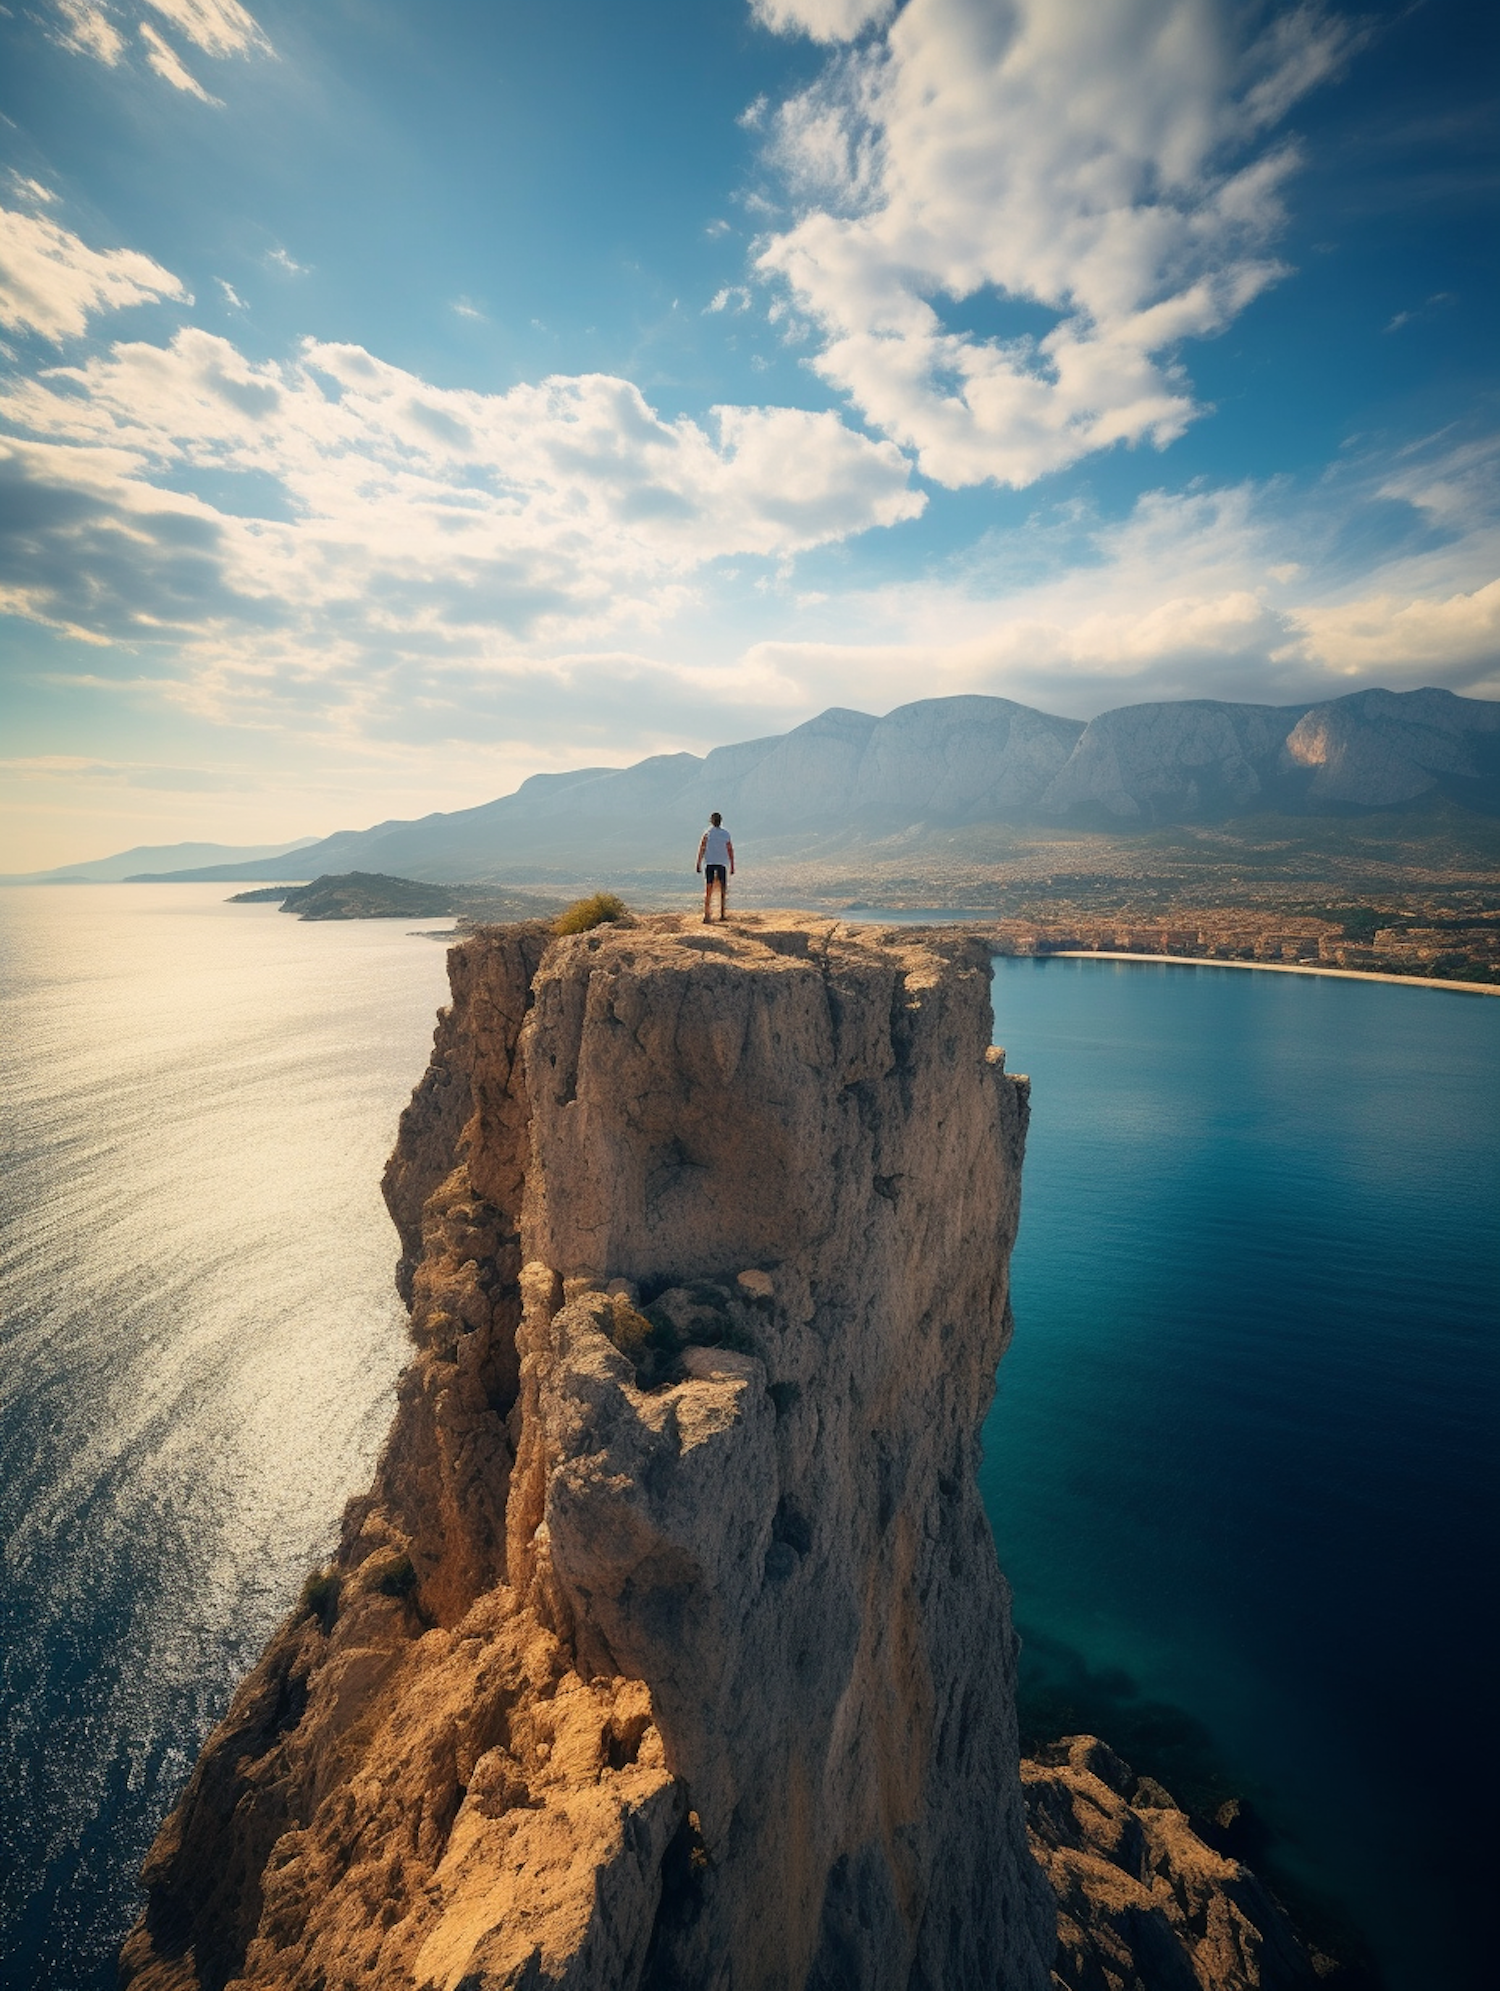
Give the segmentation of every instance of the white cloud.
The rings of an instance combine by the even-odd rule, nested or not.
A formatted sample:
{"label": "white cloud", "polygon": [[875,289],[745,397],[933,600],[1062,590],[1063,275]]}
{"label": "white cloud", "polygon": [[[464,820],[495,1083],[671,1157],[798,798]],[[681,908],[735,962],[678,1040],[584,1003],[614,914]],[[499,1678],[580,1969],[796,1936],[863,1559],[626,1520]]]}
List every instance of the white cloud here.
{"label": "white cloud", "polygon": [[[1215,334],[1283,271],[1266,251],[1282,220],[1280,189],[1297,156],[1267,134],[1294,100],[1332,72],[1353,39],[1346,27],[1308,6],[1283,15],[1249,46],[1235,40],[1235,16],[1210,0],[1117,0],[1108,9],[1077,0],[911,0],[881,40],[834,58],[820,80],[777,111],[773,151],[800,215],[760,250],[760,272],[780,281],[821,342],[815,365],[877,427],[917,454],[923,473],[946,485],[1025,484],[1115,443],[1169,444],[1198,412],[1175,353],[1184,339]],[[991,318],[988,334],[953,322],[966,302]]]}
{"label": "white cloud", "polygon": [[270,51],[270,44],[257,22],[237,0],[147,0],[147,4],[207,54],[217,57]]}
{"label": "white cloud", "polygon": [[1400,688],[1434,682],[1477,695],[1496,695],[1500,681],[1500,545],[1486,521],[1453,544],[1391,559],[1352,587],[1334,585],[1326,559],[1375,486],[1291,503],[1286,491],[1243,485],[1224,490],[1145,495],[1125,519],[1105,525],[1065,515],[1034,533],[1028,561],[1037,578],[1012,577],[979,556],[966,571],[892,584],[809,609],[802,622],[816,637],[762,641],[746,651],[741,667],[783,711],[800,716],[835,702],[877,711],[914,696],[983,691],[1084,718],[1116,705],[1166,698],[1205,697],[1293,703],[1379,684]]}
{"label": "white cloud", "polygon": [[[215,58],[275,53],[255,18],[236,0],[145,0],[146,6],[204,53]],[[55,38],[75,52],[90,55],[110,66],[119,65],[127,47],[126,39],[111,17],[111,7],[91,0],[53,0],[62,25]],[[138,23],[148,66],[172,87],[216,106],[220,104],[190,71],[169,41],[148,20]]]}
{"label": "white cloud", "polygon": [[[105,639],[168,635],[261,669],[310,675],[366,657],[470,658],[656,625],[688,598],[697,571],[726,554],[784,557],[921,511],[900,452],[852,432],[834,415],[783,408],[719,407],[707,423],[662,420],[629,382],[607,376],[557,377],[499,395],[437,388],[352,346],[307,343],[295,363],[253,365],[224,339],[190,328],[165,348],[138,343],[14,387],[0,409],[21,434],[0,448],[0,479],[18,485],[18,509],[41,521],[0,571],[6,607],[37,620]],[[190,494],[205,479],[217,502]]]}
{"label": "white cloud", "polygon": [[266,259],[269,263],[290,275],[307,274],[309,266],[303,265],[294,260],[284,247],[279,246],[268,252]]}
{"label": "white cloud", "polygon": [[749,308],[751,301],[749,292],[741,286],[728,286],[720,289],[705,308],[705,314],[715,314],[730,310],[740,314]]}
{"label": "white cloud", "polygon": [[227,280],[220,278],[215,278],[227,303],[232,309],[243,310],[247,308],[245,301]]}
{"label": "white cloud", "polygon": [[124,249],[100,251],[87,247],[78,236],[43,217],[0,208],[0,323],[13,331],[38,333],[54,342],[84,334],[90,315],[162,298],[185,301],[187,294],[180,280],[142,253]]}
{"label": "white cloud", "polygon": [[1482,668],[1491,686],[1500,690],[1500,582],[1499,578],[1482,587],[1443,598],[1404,598],[1388,593],[1369,594],[1341,604],[1297,609],[1289,619],[1301,635],[1301,653],[1340,675],[1427,682]]}
{"label": "white cloud", "polygon": [[102,7],[90,4],[90,0],[57,0],[57,10],[65,24],[59,38],[63,45],[77,52],[91,55],[109,66],[117,65],[124,51],[126,41]]}
{"label": "white cloud", "polygon": [[761,25],[779,34],[801,34],[822,43],[851,41],[869,25],[886,22],[894,11],[895,0],[751,0],[752,14]]}
{"label": "white cloud", "polygon": [[142,22],[139,32],[147,48],[147,62],[155,73],[174,88],[196,97],[207,104],[222,107],[222,100],[211,95],[187,69],[176,52],[152,25]]}

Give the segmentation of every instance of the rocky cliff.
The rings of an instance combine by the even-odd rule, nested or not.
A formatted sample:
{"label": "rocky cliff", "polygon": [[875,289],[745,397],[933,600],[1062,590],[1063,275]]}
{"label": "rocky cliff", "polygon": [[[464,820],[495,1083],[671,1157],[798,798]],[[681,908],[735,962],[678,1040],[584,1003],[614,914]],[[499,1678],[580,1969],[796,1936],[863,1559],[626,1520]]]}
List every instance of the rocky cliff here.
{"label": "rocky cliff", "polygon": [[149,1906],[124,1949],[123,1981],[138,1987],[521,1987],[1046,1987],[1055,1946],[1054,1905],[1027,1845],[1017,1757],[1007,1596],[975,1485],[977,1437],[1009,1330],[1007,1264],[1016,1222],[1027,1091],[991,1049],[988,961],[977,943],[768,919],[713,931],[668,916],[551,942],[539,926],[492,929],[453,951],[453,995],[387,1175],[417,1347],[373,1489],[349,1508],[339,1549],[237,1695],[147,1862]]}
{"label": "rocky cliff", "polygon": [[542,1991],[1203,1991],[1310,1985],[1311,1968],[1264,1891],[1198,1839],[1168,1798],[1087,1737],[1018,1766],[1008,1599],[974,1481],[978,1436],[1004,1346],[1028,1091],[991,1048],[988,958],[978,941],[763,916],[712,929],[667,915],[554,941],[538,923],[485,930],[450,953],[453,994],[386,1174],[416,1348],[372,1490],[349,1505],[336,1558],[313,1578],[210,1741],[143,1869],[149,1904],[122,1952],[122,1982],[138,1991]]}

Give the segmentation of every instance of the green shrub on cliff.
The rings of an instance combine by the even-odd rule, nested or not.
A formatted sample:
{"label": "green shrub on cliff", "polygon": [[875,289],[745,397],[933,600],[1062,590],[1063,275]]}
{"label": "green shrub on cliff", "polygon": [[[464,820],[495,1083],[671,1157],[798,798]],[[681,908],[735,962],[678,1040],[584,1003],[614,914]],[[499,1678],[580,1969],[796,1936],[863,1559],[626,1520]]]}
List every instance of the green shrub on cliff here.
{"label": "green shrub on cliff", "polygon": [[410,1557],[403,1555],[383,1572],[375,1586],[382,1595],[398,1599],[406,1599],[416,1590],[419,1580]]}
{"label": "green shrub on cliff", "polygon": [[552,931],[559,936],[581,933],[605,923],[630,923],[631,915],[625,903],[617,894],[607,891],[598,891],[571,904],[555,920]]}
{"label": "green shrub on cliff", "polygon": [[312,1572],[305,1581],[299,1602],[299,1610],[318,1619],[324,1632],[328,1631],[337,1614],[341,1585],[340,1577],[332,1568]]}

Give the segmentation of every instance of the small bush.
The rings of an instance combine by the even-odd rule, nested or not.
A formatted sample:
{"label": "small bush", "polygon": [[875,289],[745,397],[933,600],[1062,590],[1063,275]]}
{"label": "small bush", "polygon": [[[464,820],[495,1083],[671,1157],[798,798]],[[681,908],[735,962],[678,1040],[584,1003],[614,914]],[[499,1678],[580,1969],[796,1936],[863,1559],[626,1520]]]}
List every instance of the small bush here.
{"label": "small bush", "polygon": [[380,1594],[397,1599],[407,1599],[417,1589],[418,1578],[410,1557],[403,1555],[382,1574],[376,1586]]}
{"label": "small bush", "polygon": [[318,1619],[324,1631],[328,1630],[337,1612],[340,1590],[340,1579],[336,1572],[329,1570],[313,1571],[305,1581],[299,1602],[299,1610]]}
{"label": "small bush", "polygon": [[607,891],[598,891],[571,904],[558,916],[553,925],[553,932],[559,936],[581,933],[606,923],[628,923],[631,917],[628,907],[617,894]]}
{"label": "small bush", "polygon": [[637,1387],[650,1390],[683,1379],[680,1357],[686,1346],[720,1347],[756,1357],[760,1351],[751,1337],[736,1323],[730,1311],[730,1295],[726,1288],[709,1281],[698,1281],[664,1295],[661,1301],[638,1311],[622,1293],[611,1296],[609,1313],[601,1323],[613,1343],[635,1366]]}

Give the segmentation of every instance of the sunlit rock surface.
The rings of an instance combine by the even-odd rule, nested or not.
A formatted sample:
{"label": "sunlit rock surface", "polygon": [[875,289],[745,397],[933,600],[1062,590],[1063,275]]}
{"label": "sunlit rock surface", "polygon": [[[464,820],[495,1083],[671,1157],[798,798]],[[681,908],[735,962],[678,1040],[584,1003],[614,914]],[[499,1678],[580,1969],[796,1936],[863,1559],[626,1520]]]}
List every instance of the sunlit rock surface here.
{"label": "sunlit rock surface", "polygon": [[773,916],[716,929],[665,917],[552,942],[538,926],[493,929],[453,951],[453,995],[386,1179],[417,1348],[373,1490],[350,1506],[339,1552],[241,1690],[147,1863],[150,1907],[125,1948],[125,1982],[140,1985],[1016,1986],[1046,1986],[1054,1939],[1052,1901],[1027,1849],[1017,1763],[1008,1603],[974,1480],[977,1439],[1009,1328],[1007,1265],[1016,1222],[1026,1093],[991,1050],[988,963],[979,944],[951,935],[925,941]]}
{"label": "sunlit rock surface", "polygon": [[1095,1736],[1073,1736],[1021,1764],[1033,1848],[1055,1891],[1059,1913],[1054,1983],[1063,1991],[1308,1991],[1337,1966],[1320,1956],[1317,1969],[1271,1895],[1244,1865],[1207,1845],[1168,1792],[1149,1778],[1140,1778]]}

